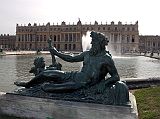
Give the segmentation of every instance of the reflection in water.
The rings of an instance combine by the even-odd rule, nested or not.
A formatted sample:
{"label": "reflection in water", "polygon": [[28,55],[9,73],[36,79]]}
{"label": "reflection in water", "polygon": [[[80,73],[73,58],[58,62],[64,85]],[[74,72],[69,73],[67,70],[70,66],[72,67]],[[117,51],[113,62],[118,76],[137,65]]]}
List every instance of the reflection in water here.
{"label": "reflection in water", "polygon": [[[33,66],[33,62],[36,56],[38,55],[15,55],[11,56],[10,55],[6,56],[0,56],[0,91],[4,91],[8,92],[16,89],[17,87],[13,85],[14,81],[21,80],[30,80],[34,75],[29,73],[30,68]],[[121,78],[143,78],[156,77],[160,77],[160,60],[153,59],[146,57],[140,56],[136,56],[138,57],[113,57],[116,66],[118,71]],[[69,63],[57,58],[57,61],[61,63],[62,65],[62,70],[67,71],[72,71],[72,70],[76,71],[80,70],[82,63]],[[42,55],[44,58],[46,62],[45,61],[47,67],[48,66],[51,64],[51,56],[49,55]]]}
{"label": "reflection in water", "polygon": [[120,77],[125,78],[145,78],[160,77],[160,72],[159,74],[160,70],[160,60],[150,58],[148,57],[139,56],[135,57],[113,57],[113,58],[115,62],[115,64],[119,73]]}
{"label": "reflection in water", "polygon": [[0,91],[8,91],[14,89],[11,87],[14,87],[13,82],[17,79],[16,74],[17,73],[16,70],[16,57],[10,56],[0,56]]}

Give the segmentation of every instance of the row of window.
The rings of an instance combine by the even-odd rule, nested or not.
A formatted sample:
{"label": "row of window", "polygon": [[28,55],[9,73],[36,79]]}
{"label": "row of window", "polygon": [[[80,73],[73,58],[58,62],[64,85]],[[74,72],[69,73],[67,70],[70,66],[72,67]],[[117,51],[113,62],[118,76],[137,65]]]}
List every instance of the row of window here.
{"label": "row of window", "polygon": [[[98,31],[106,31],[104,30],[113,31],[118,31],[116,32],[121,31],[135,31],[135,28],[133,27],[125,27],[121,28],[115,27],[114,28],[110,27],[98,27]],[[83,27],[83,30],[95,30],[95,28],[91,27]]]}
{"label": "row of window", "polygon": [[[64,44],[64,48],[63,49],[65,50],[76,50],[76,44]],[[54,47],[58,50],[62,49],[61,46],[60,48],[60,44],[56,44],[58,45],[54,44]]]}
{"label": "row of window", "polygon": [[[122,35],[121,38],[121,42],[124,43],[132,43],[130,42],[134,43],[135,41],[135,36],[133,34],[132,36],[128,35]],[[111,41],[113,41],[115,43],[119,41],[120,43],[120,39],[118,34],[114,34],[114,36],[113,34],[112,34],[111,38],[112,36]]]}
{"label": "row of window", "polygon": [[[38,29],[34,28],[31,29],[23,28],[22,29],[20,28],[16,30],[19,32],[27,32],[40,31],[48,31],[47,28],[36,28]],[[49,31],[75,31],[78,29],[75,27],[72,27],[68,28],[49,28]]]}
{"label": "row of window", "polygon": [[[105,30],[111,31],[109,30],[116,31],[135,31],[135,27],[121,27],[123,28],[115,27],[98,27],[98,31]],[[20,28],[16,30],[19,32],[26,32],[41,31],[48,31],[47,28],[41,28],[33,29],[21,28],[23,29]],[[76,27],[62,28],[57,27],[59,28],[49,28],[49,31],[75,31],[79,28]],[[83,30],[95,30],[95,27],[90,27],[92,26],[88,27],[82,27]]]}
{"label": "row of window", "polygon": [[[51,38],[54,42],[58,42],[62,41],[69,42],[67,41],[71,42],[73,41],[73,42],[77,41],[81,39],[81,35],[78,33],[64,33],[60,35],[50,35],[50,40]],[[16,37],[18,37],[18,41],[31,41],[31,42],[35,40],[36,37],[36,41],[38,41],[42,42],[42,41],[46,42],[48,38],[47,39],[47,35],[38,35],[26,34],[24,35],[20,35]]]}
{"label": "row of window", "polygon": [[150,47],[157,47],[155,46],[160,47],[160,42],[152,42],[148,41],[147,44],[148,47],[152,46]]}
{"label": "row of window", "polygon": [[[63,50],[61,49],[68,50],[76,50],[76,44],[64,44],[63,48],[62,49],[62,45],[58,44],[54,44],[54,47],[58,50]],[[29,44],[18,44],[18,48],[25,50],[25,49],[29,50],[27,49],[35,49],[35,48],[31,43]],[[45,50],[48,49],[46,45],[47,44],[39,44],[35,47],[38,49],[39,49],[43,50],[41,49]]]}
{"label": "row of window", "polygon": [[122,42],[124,43],[126,39],[127,43],[133,42],[132,43],[136,42],[135,41],[135,37],[136,36],[132,35],[133,36],[127,35],[128,36],[122,35]]}

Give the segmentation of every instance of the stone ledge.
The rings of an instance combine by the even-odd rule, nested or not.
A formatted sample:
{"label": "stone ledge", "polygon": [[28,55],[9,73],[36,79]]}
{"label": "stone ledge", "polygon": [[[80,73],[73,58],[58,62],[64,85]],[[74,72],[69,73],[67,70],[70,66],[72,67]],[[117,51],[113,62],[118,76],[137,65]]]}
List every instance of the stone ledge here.
{"label": "stone ledge", "polygon": [[30,97],[12,94],[6,94],[1,92],[0,95],[0,113],[22,117],[38,119],[48,119],[46,118],[55,119],[138,119],[138,113],[135,98],[131,93],[130,96],[131,106],[122,106],[106,105],[89,103],[77,102],[69,101],[55,100],[43,98]]}

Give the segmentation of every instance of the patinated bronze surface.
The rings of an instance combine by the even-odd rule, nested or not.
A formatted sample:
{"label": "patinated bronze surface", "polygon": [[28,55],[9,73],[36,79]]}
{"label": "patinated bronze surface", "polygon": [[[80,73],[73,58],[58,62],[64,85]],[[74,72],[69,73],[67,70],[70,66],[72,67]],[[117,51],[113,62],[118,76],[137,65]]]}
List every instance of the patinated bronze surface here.
{"label": "patinated bronze surface", "polygon": [[[92,39],[91,43],[92,45],[91,49],[80,54],[75,56],[66,55],[59,52],[51,45],[51,40],[48,41],[49,49],[53,59],[52,65],[48,68],[44,69],[34,75],[36,76],[28,82],[15,82],[16,85],[25,87],[26,89],[21,90],[17,91],[17,93],[26,95],[42,97],[49,97],[55,99],[73,100],[78,101],[91,102],[107,104],[123,105],[127,105],[129,103],[129,99],[128,88],[124,82],[121,82],[118,73],[111,55],[108,50],[107,52],[104,46],[108,45],[108,40],[104,34],[98,32],[92,31],[90,35]],[[67,62],[83,62],[83,66],[81,70],[77,72],[78,71],[66,72],[60,70],[62,65],[60,63],[56,63],[55,59],[55,55]]]}

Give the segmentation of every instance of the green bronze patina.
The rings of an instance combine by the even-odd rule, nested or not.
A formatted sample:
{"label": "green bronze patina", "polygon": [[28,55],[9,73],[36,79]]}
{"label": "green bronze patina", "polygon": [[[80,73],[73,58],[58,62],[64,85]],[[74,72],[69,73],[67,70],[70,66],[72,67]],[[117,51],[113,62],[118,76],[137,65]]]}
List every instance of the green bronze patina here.
{"label": "green bronze patina", "polygon": [[[74,56],[63,54],[57,51],[51,44],[51,40],[48,41],[49,47],[50,52],[52,56],[53,59],[55,55],[67,62],[83,62],[83,66],[81,70],[77,72],[76,71],[68,72],[62,71],[57,68],[58,66],[62,66],[58,63],[54,62],[51,67],[47,68],[40,72],[32,79],[28,82],[15,82],[16,85],[26,87],[26,90],[30,91],[31,87],[36,90],[38,85],[38,90],[44,93],[45,93],[45,98],[47,94],[56,99],[58,98],[67,100],[67,99],[71,100],[100,103],[106,104],[123,105],[127,105],[129,102],[129,97],[128,88],[124,82],[121,82],[118,73],[111,55],[108,50],[107,52],[104,46],[108,45],[108,40],[105,36],[104,34],[98,32],[92,31],[90,35],[92,39],[91,43],[92,45],[91,49],[89,51],[85,51],[78,55]],[[43,97],[40,92],[37,96]],[[20,92],[19,90],[20,94],[25,91]],[[30,96],[30,93],[26,94]]]}

